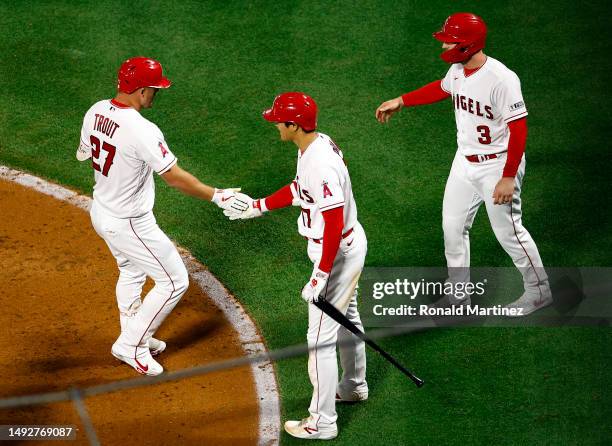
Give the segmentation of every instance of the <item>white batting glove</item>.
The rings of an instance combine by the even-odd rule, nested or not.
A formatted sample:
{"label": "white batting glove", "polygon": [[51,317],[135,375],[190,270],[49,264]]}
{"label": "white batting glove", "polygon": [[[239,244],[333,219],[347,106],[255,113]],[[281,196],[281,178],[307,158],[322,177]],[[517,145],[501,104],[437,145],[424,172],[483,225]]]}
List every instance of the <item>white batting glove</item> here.
{"label": "white batting glove", "polygon": [[322,271],[317,268],[314,270],[309,282],[303,287],[302,292],[302,298],[308,303],[313,303],[319,301],[320,295],[326,287],[329,276],[329,274]]}
{"label": "white batting glove", "polygon": [[235,204],[228,209],[224,210],[224,214],[231,220],[256,218],[262,216],[265,209],[262,209],[262,200],[254,200],[248,195],[241,193],[237,193],[235,197]]}
{"label": "white batting glove", "polygon": [[242,189],[238,188],[219,189],[215,188],[215,192],[211,200],[214,203],[219,207],[224,210],[230,209],[234,207],[241,210],[245,209],[245,206],[241,205],[240,203],[236,203],[236,194]]}
{"label": "white batting glove", "polygon": [[86,146],[82,143],[80,143],[76,153],[76,157],[78,161],[84,161],[92,157],[91,151],[91,147]]}

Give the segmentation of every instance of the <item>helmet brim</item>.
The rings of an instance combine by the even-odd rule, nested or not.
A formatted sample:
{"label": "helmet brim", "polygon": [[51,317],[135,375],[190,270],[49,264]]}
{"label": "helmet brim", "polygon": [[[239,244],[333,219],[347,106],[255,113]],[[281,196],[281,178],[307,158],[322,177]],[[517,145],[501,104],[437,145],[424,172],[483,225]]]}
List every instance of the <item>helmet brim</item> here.
{"label": "helmet brim", "polygon": [[168,78],[164,77],[162,77],[162,79],[155,85],[149,85],[149,87],[156,88],[164,89],[169,88],[172,84],[172,83]]}
{"label": "helmet brim", "polygon": [[464,42],[464,39],[461,39],[456,36],[447,33],[442,31],[438,31],[438,32],[433,33],[433,37],[437,40],[443,43],[460,43]]}
{"label": "helmet brim", "polygon": [[274,113],[273,107],[262,112],[262,117],[269,122],[270,122],[274,123],[279,122]]}

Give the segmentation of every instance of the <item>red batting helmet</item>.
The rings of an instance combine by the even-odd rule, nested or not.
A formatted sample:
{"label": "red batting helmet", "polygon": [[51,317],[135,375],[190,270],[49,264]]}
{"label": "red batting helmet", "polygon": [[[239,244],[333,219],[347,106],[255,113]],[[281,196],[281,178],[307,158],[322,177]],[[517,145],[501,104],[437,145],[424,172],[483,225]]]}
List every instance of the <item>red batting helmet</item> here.
{"label": "red batting helmet", "polygon": [[298,125],[305,131],[311,131],[317,128],[317,106],[314,100],[309,96],[303,93],[297,92],[289,92],[278,95],[275,99],[271,108],[263,112],[263,118],[269,121],[277,123],[282,122],[292,122]]}
{"label": "red batting helmet", "polygon": [[466,60],[485,46],[487,28],[481,17],[471,13],[455,13],[447,18],[441,30],[433,34],[434,38],[444,43],[454,43],[458,44],[454,48],[447,50],[441,54],[441,58],[448,63],[458,63]]}
{"label": "red batting helmet", "polygon": [[169,88],[172,82],[162,74],[162,67],[160,63],[153,59],[145,57],[135,57],[127,60],[122,64],[118,72],[118,77],[117,88],[122,92],[129,94],[140,88],[146,87],[163,88]]}

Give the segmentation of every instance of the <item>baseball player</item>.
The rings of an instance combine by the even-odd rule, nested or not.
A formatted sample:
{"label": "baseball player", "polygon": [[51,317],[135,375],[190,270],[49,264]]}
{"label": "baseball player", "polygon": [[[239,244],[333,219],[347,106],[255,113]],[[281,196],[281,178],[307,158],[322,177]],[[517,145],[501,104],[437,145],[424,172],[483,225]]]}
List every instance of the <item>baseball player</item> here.
{"label": "baseball player", "polygon": [[[162,73],[160,62],[144,57],[127,59],[121,66],[118,73],[117,93],[114,99],[98,101],[88,110],[84,117],[77,157],[81,162],[90,158],[95,178],[92,207],[90,213],[94,230],[104,239],[117,262],[119,270],[116,293],[120,317],[121,334],[111,348],[112,354],[142,374],[157,375],[163,372],[163,368],[152,356],[159,354],[166,348],[166,343],[152,336],[188,289],[188,273],[175,246],[158,226],[152,211],[155,199],[153,172],[161,176],[166,183],[186,194],[215,203],[225,210],[235,203],[235,189],[219,190],[206,185],[179,167],[175,156],[170,150],[164,136],[158,127],[140,114],[142,108],[150,108],[159,89],[170,87],[171,83]],[[142,287],[148,275],[156,284],[142,301]]]}
{"label": "baseball player", "polygon": [[[302,93],[293,93],[277,95],[271,108],[262,113],[265,119],[276,124],[281,140],[293,142],[298,147],[297,172],[292,182],[266,198],[254,200],[240,192],[236,196],[236,202],[244,202],[248,207],[242,212],[237,207],[223,212],[232,219],[246,219],[261,216],[268,211],[293,205],[302,207],[297,221],[299,233],[308,240],[307,253],[314,266],[310,279],[302,289],[302,297],[308,304],[308,330],[307,337],[309,349],[308,372],[314,389],[309,410],[310,416],[300,421],[287,421],[284,428],[291,436],[307,439],[331,439],[337,436],[335,401],[362,401],[368,398],[368,387],[365,379],[366,363],[365,344],[312,303],[323,297],[342,312],[358,327],[363,330],[357,307],[357,283],[363,267],[367,249],[367,240],[363,229],[357,219],[357,208],[353,197],[350,177],[340,149],[327,135],[316,132],[317,106],[312,98]],[[343,374],[339,383],[335,344],[337,340],[343,342],[339,352]]]}
{"label": "baseball player", "polygon": [[[399,97],[382,103],[376,110],[376,119],[383,124],[402,108],[437,102],[452,97],[457,127],[457,150],[447,182],[443,202],[443,227],[446,257],[450,281],[469,282],[470,251],[469,244],[469,231],[478,209],[484,202],[494,234],[523,276],[524,292],[520,298],[506,307],[518,309],[517,315],[526,315],[551,303],[552,297],[547,277],[536,244],[521,222],[521,186],[525,171],[525,150],[527,131],[527,109],[522,96],[520,82],[516,74],[497,60],[483,53],[487,31],[484,21],[472,13],[456,13],[447,18],[441,30],[432,35],[443,44],[441,58],[451,65],[445,77]],[[469,303],[469,296],[463,302],[454,296],[445,296],[451,305]]]}

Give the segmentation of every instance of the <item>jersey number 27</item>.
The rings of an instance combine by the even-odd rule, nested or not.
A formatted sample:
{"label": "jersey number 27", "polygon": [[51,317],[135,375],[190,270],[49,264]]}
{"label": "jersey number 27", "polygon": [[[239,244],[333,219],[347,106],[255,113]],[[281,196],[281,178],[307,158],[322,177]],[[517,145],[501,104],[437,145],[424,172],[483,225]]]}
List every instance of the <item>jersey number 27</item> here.
{"label": "jersey number 27", "polygon": [[[107,177],[111,166],[112,166],[116,151],[116,147],[104,141],[102,143],[100,139],[93,135],[90,136],[90,141],[92,145],[92,167],[103,175]],[[104,164],[102,168],[96,161],[100,159],[101,150],[107,151],[107,155]]]}

